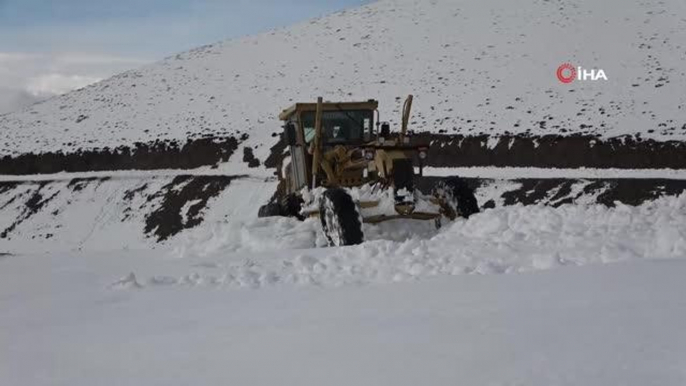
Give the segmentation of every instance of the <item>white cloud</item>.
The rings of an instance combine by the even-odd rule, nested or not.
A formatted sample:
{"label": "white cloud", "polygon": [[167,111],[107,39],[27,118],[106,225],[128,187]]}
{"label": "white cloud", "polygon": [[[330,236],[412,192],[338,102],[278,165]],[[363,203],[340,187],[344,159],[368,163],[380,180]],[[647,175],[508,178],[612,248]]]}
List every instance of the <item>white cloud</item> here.
{"label": "white cloud", "polygon": [[[166,4],[165,0],[143,1],[130,0],[109,2],[111,7],[86,6],[67,1],[56,0],[50,3],[50,18],[45,14],[33,14],[32,7],[21,7],[22,1],[16,0],[13,7],[4,9],[11,17],[13,9],[17,18],[23,17],[31,23],[25,25],[18,23],[0,24],[0,46],[4,52],[0,52],[0,93],[0,113],[9,111],[32,101],[28,93],[44,94],[68,91],[70,87],[82,87],[86,80],[103,79],[150,62],[142,58],[160,58],[201,45],[286,25],[349,5],[363,3],[367,0],[302,0],[287,2],[280,0],[199,0],[181,3]],[[3,0],[0,0],[0,17],[2,13]],[[2,102],[10,100],[23,102]]]}
{"label": "white cloud", "polygon": [[33,95],[24,90],[18,89],[0,88],[0,115],[9,112],[13,111],[40,101],[44,99]]}
{"label": "white cloud", "polygon": [[63,94],[72,90],[84,87],[102,80],[102,78],[89,76],[73,75],[66,75],[55,73],[43,75],[29,79],[27,86],[27,91],[32,95],[38,97],[46,97]]}
{"label": "white cloud", "polygon": [[88,85],[129,69],[141,66],[148,61],[137,58],[121,57],[91,53],[47,53],[41,54],[17,52],[0,52],[0,98],[0,114],[12,111],[52,96],[62,94]]}
{"label": "white cloud", "polygon": [[0,52],[0,63],[11,63],[22,62],[28,60],[39,58],[42,55],[36,54],[27,53],[9,52]]}
{"label": "white cloud", "polygon": [[76,53],[70,53],[66,54],[55,55],[55,61],[60,64],[65,65],[73,64],[84,65],[122,64],[129,65],[139,65],[147,63],[149,61],[141,59],[108,55]]}

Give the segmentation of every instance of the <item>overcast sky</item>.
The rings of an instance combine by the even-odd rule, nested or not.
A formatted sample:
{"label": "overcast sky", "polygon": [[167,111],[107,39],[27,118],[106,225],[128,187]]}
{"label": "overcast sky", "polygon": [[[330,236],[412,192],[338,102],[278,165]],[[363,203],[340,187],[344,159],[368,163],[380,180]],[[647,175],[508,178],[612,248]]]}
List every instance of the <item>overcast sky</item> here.
{"label": "overcast sky", "polygon": [[368,0],[0,0],[0,114],[48,97],[103,79],[122,71],[198,46],[234,37],[256,33],[369,2]]}

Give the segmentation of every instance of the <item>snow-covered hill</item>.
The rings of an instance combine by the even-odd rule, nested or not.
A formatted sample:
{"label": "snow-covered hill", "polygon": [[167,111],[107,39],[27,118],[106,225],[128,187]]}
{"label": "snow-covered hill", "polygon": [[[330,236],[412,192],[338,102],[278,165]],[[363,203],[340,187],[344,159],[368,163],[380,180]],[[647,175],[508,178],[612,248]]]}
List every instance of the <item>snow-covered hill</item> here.
{"label": "snow-covered hill", "polygon": [[[308,101],[322,94],[327,100],[380,99],[382,119],[398,121],[403,96],[412,92],[417,96],[412,126],[415,130],[495,135],[505,133],[597,133],[605,137],[639,133],[645,138],[684,140],[686,132],[686,26],[686,4],[680,0],[649,2],[639,0],[577,1],[545,0],[480,0],[384,0],[275,31],[198,48],[0,118],[0,155],[17,155],[23,153],[113,147],[158,139],[185,140],[190,137],[250,135],[245,145],[255,147],[257,157],[264,160],[280,126],[275,115],[294,101]],[[555,76],[556,69],[564,62],[605,71],[609,81],[560,83]],[[238,156],[232,158],[239,169],[243,167]]]}

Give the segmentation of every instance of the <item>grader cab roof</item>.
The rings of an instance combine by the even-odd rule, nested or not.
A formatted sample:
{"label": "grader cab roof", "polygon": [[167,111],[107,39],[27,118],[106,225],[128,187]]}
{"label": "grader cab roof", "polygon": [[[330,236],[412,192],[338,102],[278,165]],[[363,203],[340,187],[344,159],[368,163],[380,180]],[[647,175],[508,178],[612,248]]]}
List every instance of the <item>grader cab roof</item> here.
{"label": "grader cab roof", "polygon": [[[376,110],[378,107],[378,102],[375,100],[369,100],[365,102],[323,102],[322,107],[323,111],[352,110]],[[289,120],[294,114],[301,112],[316,111],[317,103],[297,103],[279,113],[279,119],[283,121]]]}

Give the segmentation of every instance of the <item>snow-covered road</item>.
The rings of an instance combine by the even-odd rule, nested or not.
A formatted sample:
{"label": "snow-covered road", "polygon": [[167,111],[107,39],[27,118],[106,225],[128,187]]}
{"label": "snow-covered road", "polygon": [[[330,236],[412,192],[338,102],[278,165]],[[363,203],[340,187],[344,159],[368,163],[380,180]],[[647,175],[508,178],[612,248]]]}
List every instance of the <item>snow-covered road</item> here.
{"label": "snow-covered road", "polygon": [[566,169],[552,168],[518,167],[457,167],[447,168],[425,167],[422,175],[443,177],[448,176],[458,176],[466,178],[505,179],[503,180],[514,179],[534,178],[541,179],[557,179],[561,178],[570,179],[672,179],[682,180],[686,178],[686,170],[680,169],[651,169],[583,168]]}
{"label": "snow-covered road", "polygon": [[[440,177],[459,176],[465,178],[476,178],[504,180],[533,178],[542,179],[629,179],[673,179],[682,180],[686,179],[686,169],[652,169],[580,168],[566,169],[552,168],[518,167],[423,167],[423,175]],[[15,175],[0,175],[0,182],[40,182],[69,181],[75,179],[98,178],[129,179],[148,179],[156,177],[193,176],[244,176],[242,178],[262,181],[269,180],[276,180],[272,171],[259,169],[250,171],[233,169],[226,164],[216,168],[204,167],[192,169],[120,170],[80,172],[65,172],[45,174]],[[415,168],[415,172],[419,174],[419,168]]]}
{"label": "snow-covered road", "polygon": [[254,290],[230,291],[207,287],[182,286],[116,290],[109,286],[112,277],[125,275],[134,266],[153,271],[176,262],[154,253],[121,252],[111,255],[67,255],[6,257],[0,261],[2,279],[0,283],[0,384],[9,385],[275,385],[542,385],[683,385],[686,381],[686,333],[682,325],[686,317],[686,302],[683,295],[684,260],[664,260],[581,267],[525,274],[440,277],[413,283],[332,288],[286,286]]}

